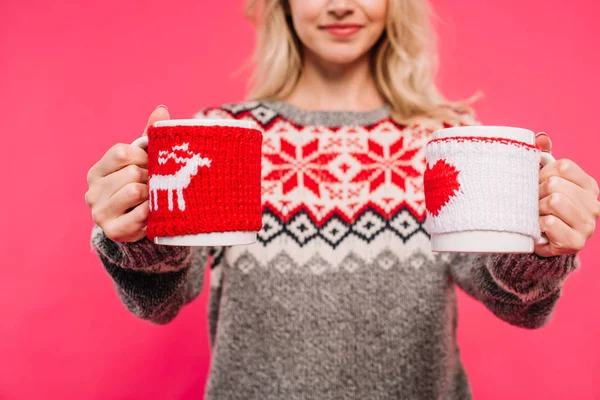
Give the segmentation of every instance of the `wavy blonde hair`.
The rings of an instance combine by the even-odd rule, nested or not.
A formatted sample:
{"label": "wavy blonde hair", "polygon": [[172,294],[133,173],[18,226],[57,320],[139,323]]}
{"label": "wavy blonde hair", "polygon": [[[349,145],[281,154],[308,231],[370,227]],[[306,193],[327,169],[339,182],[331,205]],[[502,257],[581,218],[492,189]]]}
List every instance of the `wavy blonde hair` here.
{"label": "wavy blonde hair", "polygon": [[[474,100],[459,102],[450,102],[443,97],[435,84],[434,79],[437,68],[437,57],[435,33],[431,21],[432,12],[428,0],[388,0],[388,10],[385,31],[372,49],[371,66],[379,92],[390,105],[393,119],[401,123],[407,123],[417,118],[452,119],[459,113],[474,114],[468,104]],[[257,43],[252,60],[253,72],[250,82],[249,98],[253,100],[274,100],[284,98],[291,93],[299,78],[302,70],[302,45],[292,25],[291,18],[286,12],[287,0],[248,0],[244,14],[257,28]]]}

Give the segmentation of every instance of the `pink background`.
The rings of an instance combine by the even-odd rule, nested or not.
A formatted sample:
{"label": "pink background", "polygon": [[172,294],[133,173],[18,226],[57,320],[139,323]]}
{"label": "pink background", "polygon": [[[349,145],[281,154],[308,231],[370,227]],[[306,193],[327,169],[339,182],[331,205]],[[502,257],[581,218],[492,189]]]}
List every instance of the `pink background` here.
{"label": "pink background", "polygon": [[[98,2],[9,0],[0,2],[0,94],[2,139],[0,163],[3,179],[0,232],[0,399],[198,399],[203,392],[209,361],[205,316],[206,294],[185,309],[171,325],[160,327],[135,319],[119,302],[109,278],[88,245],[92,220],[84,200],[87,170],[113,143],[131,141],[140,134],[149,112],[158,104],[167,103],[174,117],[188,117],[201,107],[242,99],[247,72],[239,68],[251,53],[253,28],[243,20],[241,0],[216,2],[189,0],[136,2],[109,0]],[[455,98],[466,97],[479,88],[487,95],[477,108],[484,123],[516,125],[549,132],[554,140],[556,156],[572,158],[598,179],[600,168],[597,164],[600,46],[599,2],[592,0],[555,1],[539,0],[468,1],[437,0],[442,48],[441,85],[448,96]],[[581,254],[583,268],[569,279],[552,322],[543,330],[529,331],[514,328],[494,318],[483,306],[461,295],[460,343],[476,399],[600,399],[600,277],[598,235]]]}

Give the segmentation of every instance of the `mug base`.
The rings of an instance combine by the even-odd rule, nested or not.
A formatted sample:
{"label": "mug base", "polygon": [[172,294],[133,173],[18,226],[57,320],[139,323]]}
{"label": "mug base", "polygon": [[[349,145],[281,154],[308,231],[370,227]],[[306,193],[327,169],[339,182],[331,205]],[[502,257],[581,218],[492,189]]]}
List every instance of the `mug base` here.
{"label": "mug base", "polygon": [[161,245],[182,246],[222,246],[245,245],[254,243],[257,239],[257,232],[251,231],[244,231],[240,232],[218,232],[189,235],[159,237],[155,237],[154,243]]}
{"label": "mug base", "polygon": [[476,253],[532,253],[534,249],[534,240],[532,237],[517,233],[494,231],[464,231],[432,235],[431,240],[432,252],[453,252]]}

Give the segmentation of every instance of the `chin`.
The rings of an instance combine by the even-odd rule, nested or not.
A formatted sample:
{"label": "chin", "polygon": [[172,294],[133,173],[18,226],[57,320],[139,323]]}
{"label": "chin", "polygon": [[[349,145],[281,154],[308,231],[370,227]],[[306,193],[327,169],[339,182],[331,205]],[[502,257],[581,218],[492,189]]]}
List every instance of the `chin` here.
{"label": "chin", "polygon": [[331,49],[328,51],[322,51],[317,54],[319,58],[328,63],[339,65],[346,65],[351,64],[355,62],[364,56],[368,52],[357,50],[353,51],[348,49]]}

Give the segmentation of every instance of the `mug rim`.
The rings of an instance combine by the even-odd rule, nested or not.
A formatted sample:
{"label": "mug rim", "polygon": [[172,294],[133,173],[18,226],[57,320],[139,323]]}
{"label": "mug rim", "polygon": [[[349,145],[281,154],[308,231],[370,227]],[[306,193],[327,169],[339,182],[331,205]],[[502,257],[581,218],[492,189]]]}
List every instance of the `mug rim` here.
{"label": "mug rim", "polygon": [[166,120],[157,121],[152,125],[155,127],[180,126],[221,126],[238,127],[250,129],[258,129],[258,126],[256,122],[249,120],[223,119],[170,119]]}
{"label": "mug rim", "polygon": [[[463,126],[446,128],[435,131],[432,135],[432,139],[446,138],[450,138],[458,136],[489,137],[495,137],[515,140],[526,143],[531,145],[535,144],[535,135],[533,131],[525,128],[506,126],[497,126],[474,125],[470,126]],[[464,131],[469,131],[468,133]]]}

